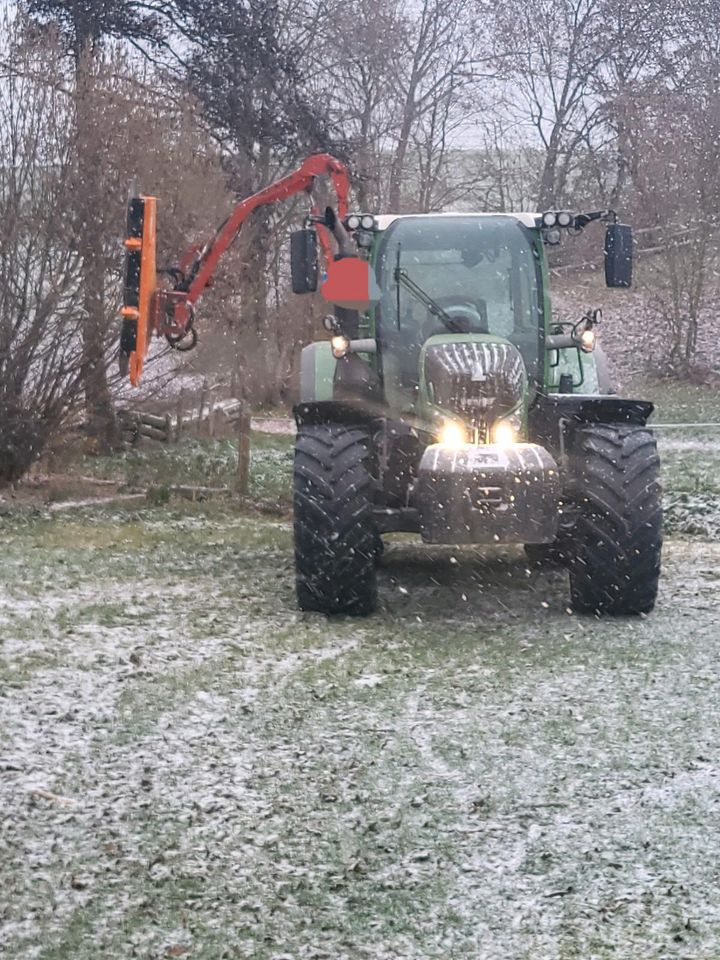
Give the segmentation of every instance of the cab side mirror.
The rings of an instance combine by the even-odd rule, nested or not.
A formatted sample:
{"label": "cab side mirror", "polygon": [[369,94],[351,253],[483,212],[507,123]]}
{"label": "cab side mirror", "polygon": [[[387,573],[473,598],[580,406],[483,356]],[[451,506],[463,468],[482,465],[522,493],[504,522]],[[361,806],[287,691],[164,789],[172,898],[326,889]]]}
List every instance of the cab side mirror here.
{"label": "cab side mirror", "polygon": [[302,294],[317,291],[318,274],[317,233],[312,227],[291,232],[290,238],[290,251],[292,290],[294,294]]}
{"label": "cab side mirror", "polygon": [[609,223],[606,228],[605,245],[605,277],[607,287],[616,288],[630,288],[632,280],[633,248],[632,228],[628,225]]}

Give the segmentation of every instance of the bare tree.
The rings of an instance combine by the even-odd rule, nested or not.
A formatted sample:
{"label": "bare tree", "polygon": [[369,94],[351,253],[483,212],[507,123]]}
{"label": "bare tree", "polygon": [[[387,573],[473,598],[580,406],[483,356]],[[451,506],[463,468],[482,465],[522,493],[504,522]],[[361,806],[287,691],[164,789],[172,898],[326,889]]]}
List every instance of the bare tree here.
{"label": "bare tree", "polygon": [[498,54],[501,58],[506,86],[507,117],[514,124],[521,123],[533,132],[544,153],[537,191],[537,206],[544,208],[564,202],[568,191],[569,180],[576,155],[602,121],[600,103],[593,95],[592,82],[608,53],[608,41],[604,33],[602,0],[535,0],[531,3],[512,0],[496,8],[493,25]]}
{"label": "bare tree", "polygon": [[384,3],[379,0],[349,0],[342,2],[323,3],[325,15],[322,19],[310,71],[313,97],[325,106],[330,127],[347,146],[347,156],[354,174],[357,201],[360,209],[375,210],[388,209],[387,184],[400,100],[396,77],[397,65],[402,59],[406,26],[397,2]]}
{"label": "bare tree", "polygon": [[720,263],[720,56],[705,45],[699,58],[693,55],[691,67],[674,90],[663,84],[645,98],[633,133],[636,153],[644,155],[635,170],[635,207],[645,246],[650,248],[647,258],[657,301],[665,319],[669,335],[667,354],[667,372],[682,375],[688,372],[696,360],[701,317],[710,298],[717,296],[717,279]]}
{"label": "bare tree", "polygon": [[[472,80],[475,66],[472,44],[473,33],[468,30],[467,4],[452,0],[423,0],[416,15],[407,16],[400,57],[396,63],[396,82],[401,97],[389,178],[388,200],[390,209],[400,212],[402,208],[403,181],[413,134],[419,124],[425,124],[424,144],[437,144],[441,150],[445,149],[451,115],[463,87]],[[425,173],[426,189],[430,168],[425,154]]]}
{"label": "bare tree", "polygon": [[138,47],[162,44],[162,4],[136,4],[128,0],[88,0],[80,4],[72,0],[28,0],[21,14],[42,25],[50,25],[64,44],[68,59],[67,84],[73,95],[73,114],[71,122],[75,130],[76,166],[80,187],[75,213],[77,243],[83,269],[83,298],[84,390],[88,433],[96,439],[99,449],[110,450],[117,444],[118,434],[106,371],[105,344],[108,330],[104,305],[105,282],[102,230],[99,223],[107,170],[107,158],[102,149],[102,128],[97,125],[98,76],[103,73],[102,54],[107,39],[120,39]]}
{"label": "bare tree", "polygon": [[2,23],[2,58],[7,70],[0,84],[0,237],[0,481],[13,481],[22,475],[41,452],[49,437],[78,402],[82,388],[82,293],[80,256],[73,243],[74,147],[71,131],[71,103],[63,88],[62,47],[54,38],[28,40],[6,11]]}
{"label": "bare tree", "polygon": [[602,0],[602,46],[607,52],[592,80],[592,94],[600,99],[604,127],[595,148],[605,175],[599,170],[598,182],[611,207],[618,208],[631,184],[643,157],[633,150],[637,142],[633,136],[636,105],[642,102],[644,92],[658,86],[668,74],[672,60],[670,43],[675,41],[678,32],[674,4],[666,0]]}

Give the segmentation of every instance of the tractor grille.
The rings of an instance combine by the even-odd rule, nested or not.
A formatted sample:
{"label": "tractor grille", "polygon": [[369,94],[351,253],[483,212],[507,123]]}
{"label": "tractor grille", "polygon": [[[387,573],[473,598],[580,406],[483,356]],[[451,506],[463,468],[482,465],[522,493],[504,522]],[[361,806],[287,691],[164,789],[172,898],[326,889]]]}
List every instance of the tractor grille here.
{"label": "tractor grille", "polygon": [[426,382],[437,405],[473,420],[477,424],[487,425],[492,420],[514,408],[522,398],[525,387],[525,369],[521,354],[511,343],[471,342],[439,343],[426,347],[424,374]]}

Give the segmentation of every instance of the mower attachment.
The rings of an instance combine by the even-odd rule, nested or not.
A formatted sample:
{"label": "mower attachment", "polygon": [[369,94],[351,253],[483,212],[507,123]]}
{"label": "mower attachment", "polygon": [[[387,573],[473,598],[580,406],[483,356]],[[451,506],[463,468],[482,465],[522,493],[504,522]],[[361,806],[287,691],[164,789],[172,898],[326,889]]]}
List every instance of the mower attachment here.
{"label": "mower attachment", "polygon": [[120,370],[123,375],[129,370],[132,386],[138,386],[153,327],[154,296],[157,284],[156,269],[156,197],[130,197],[128,205],[127,230],[123,294],[123,306],[120,312],[123,319],[120,342]]}
{"label": "mower attachment", "polygon": [[[157,283],[156,252],[156,197],[130,197],[128,206],[127,231],[123,295],[123,306],[120,312],[123,319],[119,349],[120,372],[123,377],[129,372],[132,385],[138,386],[152,336],[164,336],[171,347],[181,351],[192,349],[197,344],[197,335],[193,326],[193,310],[183,289],[161,289]],[[176,280],[175,273],[182,277],[182,270],[166,271]]]}
{"label": "mower attachment", "polygon": [[517,443],[509,447],[467,444],[457,447],[436,444],[426,447],[420,463],[414,501],[419,510],[421,535],[426,542],[451,544],[474,543],[548,543],[555,539],[558,523],[558,501],[561,490],[557,464],[544,448],[534,444]]}

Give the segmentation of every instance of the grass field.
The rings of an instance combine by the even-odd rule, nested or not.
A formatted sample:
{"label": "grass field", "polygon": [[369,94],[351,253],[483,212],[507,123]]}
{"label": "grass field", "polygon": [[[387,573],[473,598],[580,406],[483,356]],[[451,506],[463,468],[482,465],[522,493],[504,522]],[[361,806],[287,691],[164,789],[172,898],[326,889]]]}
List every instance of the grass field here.
{"label": "grass field", "polygon": [[[708,539],[669,538],[659,607],[649,618],[603,621],[568,614],[566,575],[528,567],[521,551],[427,548],[400,536],[391,539],[380,573],[381,611],[366,621],[299,614],[294,605],[290,525],[284,515],[291,458],[287,440],[256,442],[252,484],[257,500],[278,505],[275,517],[225,502],[21,513],[0,519],[3,541],[0,605],[0,955],[11,960],[83,960],[166,957],[349,960],[610,960],[716,959],[720,953],[720,907],[717,891],[720,686],[720,544]],[[222,485],[232,471],[232,451],[197,445],[195,463],[182,448],[93,465],[103,475],[165,487],[178,477]],[[217,472],[209,479],[204,458],[217,459]]]}
{"label": "grass field", "polygon": [[638,384],[636,393],[643,398],[651,400],[656,405],[655,421],[662,423],[720,423],[720,391],[712,387],[683,382],[663,381],[647,381]]}
{"label": "grass field", "polygon": [[[232,487],[236,480],[237,442],[230,440],[206,440],[190,439],[166,446],[150,443],[131,449],[123,455],[109,458],[87,458],[82,465],[83,472],[104,479],[117,479],[129,488],[151,488],[158,494],[175,484],[193,484],[214,487]],[[289,503],[292,471],[293,438],[253,432],[251,438],[250,498],[255,501]]]}
{"label": "grass field", "polygon": [[[668,531],[714,538],[720,537],[720,509],[718,497],[720,493],[720,391],[707,387],[688,384],[662,384],[648,384],[639,391],[657,404],[653,422],[659,424],[657,431],[662,461],[663,482],[665,489],[666,524]],[[688,426],[688,424],[704,424],[708,426]]]}

